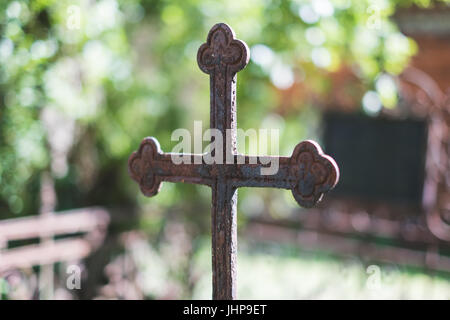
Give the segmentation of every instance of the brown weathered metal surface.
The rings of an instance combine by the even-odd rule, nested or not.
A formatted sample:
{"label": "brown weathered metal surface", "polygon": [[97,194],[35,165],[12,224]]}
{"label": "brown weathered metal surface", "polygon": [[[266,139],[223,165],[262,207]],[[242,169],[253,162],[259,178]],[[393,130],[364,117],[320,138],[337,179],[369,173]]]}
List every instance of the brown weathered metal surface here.
{"label": "brown weathered metal surface", "polygon": [[[157,194],[163,181],[209,185],[212,189],[212,256],[213,278],[213,299],[236,299],[236,256],[237,240],[236,225],[237,187],[266,187],[290,189],[297,202],[304,207],[311,207],[321,199],[324,194],[335,186],[339,178],[339,170],[333,159],[323,153],[319,145],[312,141],[303,141],[297,145],[291,157],[253,157],[237,154],[236,145],[236,73],[246,66],[250,57],[249,49],[245,43],[235,38],[234,33],[228,25],[219,22],[210,30],[206,42],[199,49],[197,57],[199,68],[210,76],[210,127],[219,130],[229,143],[223,143],[223,160],[228,153],[233,155],[234,162],[222,164],[217,163],[207,164],[203,154],[189,154],[190,164],[173,164],[172,159],[173,154],[163,153],[157,140],[152,137],[143,140],[138,151],[130,156],[128,166],[131,177],[138,182],[144,195],[153,196]],[[274,175],[261,175],[261,168],[265,167],[263,159],[272,158],[279,161],[279,169]]]}

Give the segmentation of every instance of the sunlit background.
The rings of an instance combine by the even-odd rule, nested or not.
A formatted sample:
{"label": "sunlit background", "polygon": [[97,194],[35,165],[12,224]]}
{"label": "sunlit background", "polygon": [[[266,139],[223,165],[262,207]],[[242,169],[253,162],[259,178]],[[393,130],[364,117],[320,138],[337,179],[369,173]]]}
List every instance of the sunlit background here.
{"label": "sunlit background", "polygon": [[[315,210],[300,209],[289,191],[251,188],[239,190],[238,213],[238,298],[259,299],[450,299],[450,232],[449,121],[447,90],[450,86],[450,8],[445,1],[411,0],[229,0],[225,1],[191,0],[98,0],[9,0],[0,2],[0,220],[0,298],[5,299],[207,299],[211,298],[210,210],[211,193],[208,187],[165,183],[157,197],[145,198],[127,173],[127,159],[145,136],[157,136],[163,150],[168,152],[179,142],[170,140],[172,132],[179,127],[192,131],[195,119],[209,125],[209,78],[197,68],[197,51],[215,22],[227,22],[251,50],[251,61],[238,75],[237,96],[238,128],[280,130],[279,154],[289,156],[298,142],[305,139],[316,139],[342,168],[341,189],[333,193]],[[247,153],[253,148],[240,137],[238,151]],[[78,273],[81,277],[79,289],[68,286]],[[395,179],[382,168],[392,164]],[[65,223],[54,222],[66,215]],[[422,124],[416,131],[415,120]],[[403,191],[410,185],[416,189]]]}

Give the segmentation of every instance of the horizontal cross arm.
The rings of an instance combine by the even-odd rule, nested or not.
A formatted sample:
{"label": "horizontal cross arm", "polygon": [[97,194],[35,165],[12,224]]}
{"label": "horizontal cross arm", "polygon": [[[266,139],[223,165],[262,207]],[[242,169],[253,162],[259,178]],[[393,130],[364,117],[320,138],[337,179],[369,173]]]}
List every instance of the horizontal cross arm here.
{"label": "horizontal cross arm", "polygon": [[311,207],[319,201],[320,201],[324,194],[330,190],[336,185],[339,178],[339,170],[334,160],[323,152],[319,145],[313,141],[308,140],[302,142],[297,145],[291,157],[281,157],[271,156],[265,157],[235,156],[244,158],[232,173],[230,177],[231,182],[234,187],[265,187],[290,189],[294,197],[299,204],[304,207]]}
{"label": "horizontal cross arm", "polygon": [[148,197],[157,194],[163,181],[199,184],[211,186],[218,177],[233,188],[244,187],[264,187],[290,189],[297,202],[304,207],[311,207],[321,199],[323,195],[335,186],[339,178],[339,169],[332,158],[324,154],[319,145],[312,141],[303,141],[297,145],[291,157],[234,155],[232,163],[222,164],[206,164],[205,154],[185,154],[163,153],[156,138],[145,138],[138,151],[132,154],[129,160],[129,170],[131,175],[139,184],[143,193]]}
{"label": "horizontal cross arm", "polygon": [[235,163],[229,169],[228,179],[234,187],[259,187],[278,188],[291,189],[297,180],[290,172],[291,170],[290,157],[266,156],[255,156],[237,155],[235,158]]}
{"label": "horizontal cross arm", "polygon": [[[162,181],[173,182],[180,182],[207,185],[211,185],[211,179],[206,168],[208,166],[202,163],[203,155],[191,154],[185,154],[163,153],[157,140],[152,137],[147,137],[141,143],[139,149],[130,156],[128,163],[128,169],[131,176],[139,185],[143,194],[150,197],[155,195],[160,191]],[[185,162],[177,164],[173,159],[179,159],[184,156]]]}

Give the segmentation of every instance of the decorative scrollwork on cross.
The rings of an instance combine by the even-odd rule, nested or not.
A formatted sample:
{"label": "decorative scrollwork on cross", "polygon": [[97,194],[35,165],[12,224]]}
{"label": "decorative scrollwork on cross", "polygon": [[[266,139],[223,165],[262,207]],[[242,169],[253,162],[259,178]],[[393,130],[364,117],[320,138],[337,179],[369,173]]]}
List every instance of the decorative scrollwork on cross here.
{"label": "decorative scrollwork on cross", "polygon": [[222,70],[228,68],[231,73],[235,73],[241,70],[248,64],[250,56],[248,46],[243,42],[236,39],[233,30],[223,23],[220,23],[213,26],[208,35],[206,43],[202,44],[198,51],[198,65],[203,72],[210,74],[217,68]]}
{"label": "decorative scrollwork on cross", "polygon": [[339,170],[337,165],[334,160],[329,156],[324,154],[320,146],[315,141],[307,140],[298,144],[294,150],[291,159],[291,163],[292,175],[297,177],[298,181],[292,190],[293,195],[296,201],[303,207],[311,207],[322,199],[323,195],[334,187],[339,179]]}
{"label": "decorative scrollwork on cross", "polygon": [[138,183],[143,194],[149,197],[156,195],[161,190],[161,182],[159,176],[156,175],[154,171],[156,158],[161,152],[160,146],[158,142],[155,138],[150,137],[143,140],[137,152],[133,152],[129,159],[128,164],[130,176]]}

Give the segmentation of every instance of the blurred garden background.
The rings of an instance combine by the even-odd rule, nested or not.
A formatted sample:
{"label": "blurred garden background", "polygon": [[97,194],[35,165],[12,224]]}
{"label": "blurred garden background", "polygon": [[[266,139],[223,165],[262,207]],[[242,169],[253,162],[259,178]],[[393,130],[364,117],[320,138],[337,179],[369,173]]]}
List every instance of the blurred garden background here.
{"label": "blurred garden background", "polygon": [[[237,94],[238,128],[280,129],[279,153],[288,156],[300,140],[316,139],[332,157],[324,137],[324,114],[339,112],[369,119],[379,119],[386,115],[398,120],[427,117],[432,112],[406,108],[400,77],[422,49],[419,41],[401,29],[402,15],[430,12],[449,13],[446,1],[412,0],[250,0],[246,1],[174,0],[3,0],[0,6],[0,221],[63,214],[68,210],[96,207],[107,213],[108,227],[100,242],[81,258],[76,255],[44,265],[22,262],[1,270],[5,257],[0,250],[0,295],[4,299],[209,299],[211,295],[210,216],[211,193],[208,187],[165,183],[157,197],[145,198],[127,173],[127,159],[145,136],[157,136],[163,151],[170,151],[179,141],[171,141],[171,133],[178,128],[193,130],[194,119],[209,123],[209,79],[198,67],[196,59],[199,46],[205,41],[209,29],[218,22],[227,22],[250,47],[251,61],[238,75]],[[288,190],[239,189],[238,214],[238,298],[263,299],[379,299],[450,298],[449,235],[408,238],[408,228],[413,222],[420,226],[428,206],[414,204],[417,214],[402,206],[399,239],[376,232],[388,230],[391,224],[380,224],[378,229],[365,229],[365,223],[372,220],[370,210],[373,201],[364,202],[352,217],[352,232],[332,226],[334,233],[344,232],[355,244],[338,251],[334,238],[328,241],[334,246],[314,246],[321,228],[305,228],[302,218],[330,216],[343,203],[326,202],[314,211],[299,208]],[[28,245],[57,241],[52,235],[35,235],[27,239],[3,239],[0,226],[0,249],[6,252]],[[433,28],[447,32],[439,56],[426,61],[444,61],[439,72],[450,74],[450,61],[440,57],[449,55],[450,15],[446,15]],[[67,289],[67,267],[74,264],[81,267],[81,289]],[[377,252],[376,244],[394,244],[400,252],[381,257],[367,252]],[[377,199],[383,221],[388,220],[386,212],[397,212],[397,206]],[[450,80],[443,75],[437,82],[443,93],[447,90]],[[240,141],[238,151],[248,153],[250,147]],[[66,233],[79,236],[81,228]],[[446,198],[450,189],[439,189]]]}

